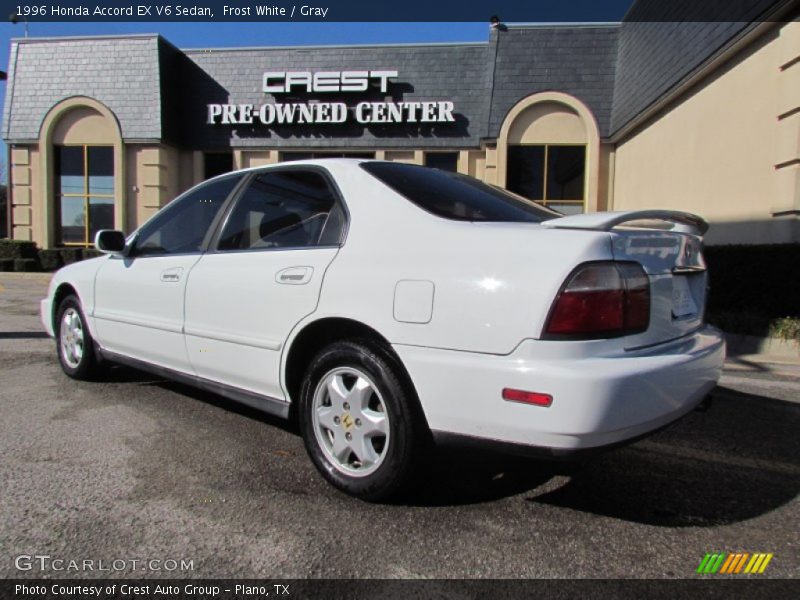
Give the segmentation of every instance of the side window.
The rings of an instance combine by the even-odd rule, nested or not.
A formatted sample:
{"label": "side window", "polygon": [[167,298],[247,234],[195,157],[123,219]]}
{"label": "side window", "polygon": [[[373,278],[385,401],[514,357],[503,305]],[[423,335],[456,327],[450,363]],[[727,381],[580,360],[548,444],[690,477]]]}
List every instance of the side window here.
{"label": "side window", "polygon": [[313,171],[288,170],[265,172],[253,179],[232,210],[223,229],[217,250],[240,250],[334,245],[340,243],[345,223],[344,213],[326,180],[320,173]]}
{"label": "side window", "polygon": [[191,190],[171,203],[141,229],[135,243],[133,254],[137,256],[144,256],[199,252],[208,229],[222,205],[243,175],[236,175],[212,181]]}

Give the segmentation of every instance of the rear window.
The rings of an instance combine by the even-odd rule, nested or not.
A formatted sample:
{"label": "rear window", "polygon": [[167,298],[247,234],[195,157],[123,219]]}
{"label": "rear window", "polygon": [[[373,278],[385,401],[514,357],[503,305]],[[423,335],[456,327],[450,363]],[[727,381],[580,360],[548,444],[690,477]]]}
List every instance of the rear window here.
{"label": "rear window", "polygon": [[560,214],[545,208],[525,198],[463,175],[415,165],[383,162],[364,162],[361,167],[382,182],[421,208],[437,216],[453,220],[499,222],[529,222],[536,223],[561,216]]}

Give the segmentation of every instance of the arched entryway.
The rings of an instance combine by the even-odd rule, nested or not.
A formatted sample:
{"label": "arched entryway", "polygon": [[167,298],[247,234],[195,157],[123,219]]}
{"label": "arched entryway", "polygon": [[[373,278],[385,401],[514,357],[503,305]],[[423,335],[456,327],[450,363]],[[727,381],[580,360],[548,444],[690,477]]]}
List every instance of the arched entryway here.
{"label": "arched entryway", "polygon": [[125,212],[124,201],[124,149],[119,124],[114,114],[102,103],[88,97],[73,97],[60,102],[49,111],[40,128],[39,147],[41,155],[44,230],[46,234],[45,247],[62,246],[86,247],[91,245],[97,230],[110,228],[123,229]]}
{"label": "arched entryway", "polygon": [[503,123],[497,143],[498,161],[498,182],[505,187],[568,214],[597,210],[599,167],[599,135],[596,121],[587,107],[574,97],[558,92],[545,92],[532,95],[520,101],[510,110]]}

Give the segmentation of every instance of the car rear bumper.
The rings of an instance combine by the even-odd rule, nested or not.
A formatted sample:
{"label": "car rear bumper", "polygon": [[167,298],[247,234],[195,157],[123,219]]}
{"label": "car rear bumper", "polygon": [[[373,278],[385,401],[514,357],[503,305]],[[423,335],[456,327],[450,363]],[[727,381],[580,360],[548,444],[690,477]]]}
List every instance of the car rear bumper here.
{"label": "car rear bumper", "polygon": [[[429,425],[437,438],[478,440],[548,449],[551,454],[567,454],[571,451],[595,449],[627,442],[666,426],[695,408],[715,386],[720,376],[725,354],[722,333],[709,325],[689,336],[653,347],[603,356],[592,356],[590,344],[579,347],[577,342],[557,342],[526,340],[510,355],[502,356],[398,345],[393,346],[408,370],[416,388]],[[501,396],[504,387],[552,395],[553,401],[548,408],[503,400]]]}

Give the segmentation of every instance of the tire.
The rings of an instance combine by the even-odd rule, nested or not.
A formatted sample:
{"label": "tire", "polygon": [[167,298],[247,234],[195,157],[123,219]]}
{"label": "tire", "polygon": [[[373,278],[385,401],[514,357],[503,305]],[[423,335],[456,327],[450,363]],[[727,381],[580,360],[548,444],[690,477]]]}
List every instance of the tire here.
{"label": "tire", "polygon": [[301,433],[308,453],[313,463],[327,481],[351,496],[374,502],[387,499],[406,489],[413,479],[429,435],[414,392],[406,385],[395,359],[380,346],[367,340],[353,340],[333,343],[321,351],[310,364],[302,383],[299,402],[299,420]]}
{"label": "tire", "polygon": [[82,311],[79,299],[74,295],[69,295],[62,300],[58,307],[56,325],[55,329],[57,353],[60,365],[65,374],[74,379],[81,380],[90,380],[98,375],[100,367],[95,351],[95,345],[87,326],[85,317]]}

